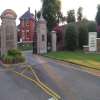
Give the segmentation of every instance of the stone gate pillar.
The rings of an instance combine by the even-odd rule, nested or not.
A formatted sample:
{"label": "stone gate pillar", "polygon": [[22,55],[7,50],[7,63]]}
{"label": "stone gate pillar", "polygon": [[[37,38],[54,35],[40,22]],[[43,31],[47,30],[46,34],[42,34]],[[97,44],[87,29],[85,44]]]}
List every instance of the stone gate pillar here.
{"label": "stone gate pillar", "polygon": [[47,53],[47,31],[46,22],[42,15],[41,16],[38,22],[37,23],[37,53],[40,54]]}
{"label": "stone gate pillar", "polygon": [[1,20],[2,20],[0,33],[1,37],[0,35],[1,39],[0,38],[1,42],[1,55],[5,54],[9,49],[13,49],[17,47],[17,34],[16,21],[15,21],[17,16],[15,12],[13,10],[9,9],[5,10],[1,15]]}
{"label": "stone gate pillar", "polygon": [[56,50],[56,31],[52,31],[51,33],[52,37],[51,36],[52,40],[52,51],[55,52]]}

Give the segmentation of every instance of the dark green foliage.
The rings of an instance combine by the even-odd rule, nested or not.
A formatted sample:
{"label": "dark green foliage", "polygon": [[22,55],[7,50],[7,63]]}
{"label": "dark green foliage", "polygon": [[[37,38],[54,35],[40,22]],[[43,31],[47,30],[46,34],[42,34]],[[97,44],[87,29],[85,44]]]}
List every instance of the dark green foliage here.
{"label": "dark green foliage", "polygon": [[77,19],[79,23],[81,21],[83,16],[82,11],[82,7],[79,7],[77,13]]}
{"label": "dark green foliage", "polygon": [[39,10],[37,13],[37,18],[40,19],[41,13]]}
{"label": "dark green foliage", "polygon": [[92,21],[88,21],[88,26],[87,24],[88,30],[88,32],[96,32],[96,22]]}
{"label": "dark green foliage", "polygon": [[96,23],[93,21],[82,21],[77,23],[79,36],[79,48],[82,49],[83,47],[83,45],[88,45],[88,33],[91,32],[96,32]]}
{"label": "dark green foliage", "polygon": [[12,56],[16,56],[17,55],[21,56],[21,52],[19,50],[15,49],[10,49],[12,50],[8,50],[8,55]]}
{"label": "dark green foliage", "polygon": [[15,59],[11,56],[7,55],[3,55],[2,57],[2,61],[5,63],[9,64],[13,63],[13,59]]}
{"label": "dark green foliage", "polygon": [[75,16],[75,11],[73,10],[69,10],[67,13],[67,23],[75,22],[76,21]]}
{"label": "dark green foliage", "polygon": [[31,43],[21,43],[17,45],[19,50],[25,51],[26,50],[32,50],[33,48],[33,44]]}
{"label": "dark green foliage", "polygon": [[[100,24],[100,5],[98,5],[98,10],[96,15],[96,19],[97,27],[98,28],[99,28]],[[97,34],[97,37],[100,38],[100,30],[98,29]]]}
{"label": "dark green foliage", "polygon": [[87,24],[81,23],[80,24],[78,28],[79,38],[79,48],[82,49],[83,49],[83,45],[87,45],[88,43],[88,29],[86,25]]}
{"label": "dark green foliage", "polygon": [[98,9],[97,13],[96,18],[97,25],[100,25],[100,5],[98,5]]}
{"label": "dark green foliage", "polygon": [[25,59],[20,51],[16,49],[12,49],[8,51],[7,54],[3,55],[1,58],[4,63],[9,64],[13,64],[23,62],[25,61]]}
{"label": "dark green foliage", "polygon": [[65,33],[65,48],[68,50],[73,51],[77,49],[78,45],[78,34],[76,26],[74,23],[70,23],[69,25],[68,23]]}
{"label": "dark green foliage", "polygon": [[61,4],[60,0],[42,0],[42,5],[43,15],[47,22],[47,24],[48,32],[52,31],[52,30],[58,22],[59,13],[61,8]]}
{"label": "dark green foliage", "polygon": [[24,56],[20,55],[22,56],[18,55],[16,56],[17,62],[15,63],[20,62],[24,62],[25,60]]}

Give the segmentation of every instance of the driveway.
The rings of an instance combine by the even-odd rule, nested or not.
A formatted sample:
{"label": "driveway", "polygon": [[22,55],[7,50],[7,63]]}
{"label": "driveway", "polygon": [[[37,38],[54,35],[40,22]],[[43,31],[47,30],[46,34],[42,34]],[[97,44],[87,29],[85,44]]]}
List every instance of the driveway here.
{"label": "driveway", "polygon": [[48,100],[48,96],[38,87],[36,85],[25,79],[16,75],[14,75],[16,74],[9,71],[4,71],[4,69],[0,67],[0,100]]}
{"label": "driveway", "polygon": [[32,65],[34,65],[34,67],[38,75],[43,82],[44,82],[62,97],[62,100],[100,100],[100,77],[95,76],[84,71],[80,69],[77,69],[72,66],[75,66],[67,63],[65,64],[61,63],[63,62],[58,62],[54,60],[39,56],[35,55],[32,55],[31,52],[24,52],[25,55],[27,59],[27,62],[31,64]]}

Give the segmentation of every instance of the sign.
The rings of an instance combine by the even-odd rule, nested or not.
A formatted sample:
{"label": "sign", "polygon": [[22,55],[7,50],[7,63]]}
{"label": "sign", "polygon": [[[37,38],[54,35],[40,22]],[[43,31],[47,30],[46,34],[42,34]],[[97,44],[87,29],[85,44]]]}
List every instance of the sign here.
{"label": "sign", "polygon": [[95,32],[89,32],[89,51],[91,52],[95,52],[97,49],[97,43],[96,39],[97,37],[97,33]]}

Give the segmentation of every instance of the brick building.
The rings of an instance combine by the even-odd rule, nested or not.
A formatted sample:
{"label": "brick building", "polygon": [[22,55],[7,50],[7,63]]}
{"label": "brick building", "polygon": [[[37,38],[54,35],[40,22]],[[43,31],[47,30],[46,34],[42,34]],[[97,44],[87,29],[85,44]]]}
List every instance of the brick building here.
{"label": "brick building", "polygon": [[26,43],[32,43],[33,39],[34,37],[35,39],[35,20],[34,15],[30,12],[30,8],[18,19],[20,19],[20,23],[17,28],[18,28],[18,35],[17,33],[18,37],[18,41],[22,41]]}

